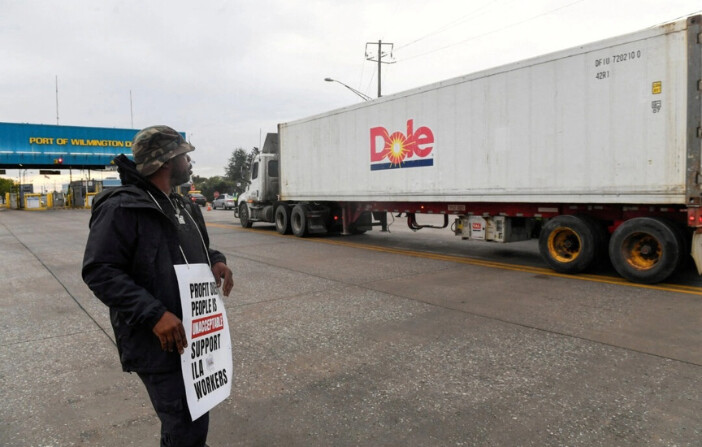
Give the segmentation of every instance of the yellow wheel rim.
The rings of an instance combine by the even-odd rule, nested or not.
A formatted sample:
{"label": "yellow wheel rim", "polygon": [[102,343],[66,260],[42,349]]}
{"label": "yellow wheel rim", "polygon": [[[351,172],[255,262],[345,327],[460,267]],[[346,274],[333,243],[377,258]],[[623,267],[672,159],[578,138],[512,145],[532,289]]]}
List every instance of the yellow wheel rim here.
{"label": "yellow wheel rim", "polygon": [[639,270],[647,270],[653,268],[660,260],[662,256],[663,250],[661,245],[657,239],[651,235],[646,233],[633,233],[624,240],[622,246],[624,257],[629,265]]}
{"label": "yellow wheel rim", "polygon": [[573,262],[582,252],[582,243],[578,234],[570,228],[564,227],[558,227],[549,234],[548,241],[548,250],[551,257],[557,261],[563,263]]}

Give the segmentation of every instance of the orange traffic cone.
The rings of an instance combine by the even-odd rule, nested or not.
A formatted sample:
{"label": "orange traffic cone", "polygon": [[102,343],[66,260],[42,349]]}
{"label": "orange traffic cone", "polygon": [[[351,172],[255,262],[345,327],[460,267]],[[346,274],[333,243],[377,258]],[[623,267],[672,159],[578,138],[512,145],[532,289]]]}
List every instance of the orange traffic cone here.
{"label": "orange traffic cone", "polygon": [[207,211],[211,211],[212,209],[210,203],[208,203],[207,206]]}

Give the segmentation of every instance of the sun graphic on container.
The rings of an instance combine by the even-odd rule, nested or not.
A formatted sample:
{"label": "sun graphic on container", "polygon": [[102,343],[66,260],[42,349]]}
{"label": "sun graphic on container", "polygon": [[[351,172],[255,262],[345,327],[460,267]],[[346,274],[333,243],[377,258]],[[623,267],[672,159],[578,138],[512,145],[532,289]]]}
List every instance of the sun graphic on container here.
{"label": "sun graphic on container", "polygon": [[394,132],[389,138],[384,149],[387,154],[387,157],[392,165],[399,165],[408,157],[412,155],[413,151],[412,146],[416,144],[414,141],[407,141],[407,138],[400,132]]}

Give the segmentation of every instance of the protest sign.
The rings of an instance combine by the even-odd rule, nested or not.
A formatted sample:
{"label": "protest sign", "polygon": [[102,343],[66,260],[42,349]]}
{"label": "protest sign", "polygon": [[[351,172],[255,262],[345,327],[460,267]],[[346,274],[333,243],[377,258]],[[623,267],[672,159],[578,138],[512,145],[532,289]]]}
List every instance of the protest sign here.
{"label": "protest sign", "polygon": [[188,347],[181,356],[181,365],[188,405],[192,419],[195,420],[221,402],[230,395],[233,372],[231,342],[226,311],[210,267],[206,264],[186,264],[174,266],[178,280],[183,314],[182,322],[187,336]]}

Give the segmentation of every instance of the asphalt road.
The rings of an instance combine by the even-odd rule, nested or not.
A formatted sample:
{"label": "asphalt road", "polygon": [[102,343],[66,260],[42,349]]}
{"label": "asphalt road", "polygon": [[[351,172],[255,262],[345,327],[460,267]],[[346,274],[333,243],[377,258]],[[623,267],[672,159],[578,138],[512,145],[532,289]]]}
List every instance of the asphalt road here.
{"label": "asphalt road", "polygon": [[[644,287],[621,281],[604,265],[589,275],[563,276],[545,269],[532,242],[503,245],[463,242],[446,230],[423,230],[415,234],[396,221],[387,233],[371,232],[361,236],[300,239],[280,236],[268,225],[243,230],[228,210],[205,211],[212,245],[225,253],[235,273],[235,289],[226,301],[234,354],[235,374],[232,396],[211,412],[210,446],[691,446],[702,445],[702,280],[690,270],[678,274],[670,283]],[[0,296],[1,362],[0,446],[157,445],[159,425],[138,378],[120,370],[106,309],[80,281],[80,264],[87,233],[88,211],[0,211],[0,274],[5,292]]]}

